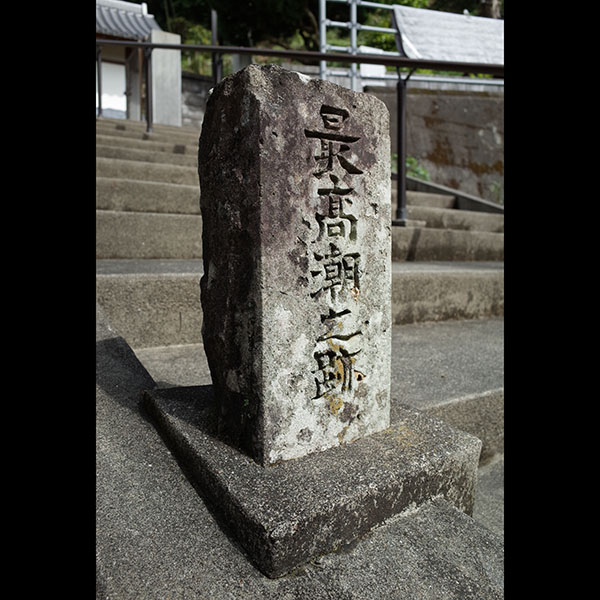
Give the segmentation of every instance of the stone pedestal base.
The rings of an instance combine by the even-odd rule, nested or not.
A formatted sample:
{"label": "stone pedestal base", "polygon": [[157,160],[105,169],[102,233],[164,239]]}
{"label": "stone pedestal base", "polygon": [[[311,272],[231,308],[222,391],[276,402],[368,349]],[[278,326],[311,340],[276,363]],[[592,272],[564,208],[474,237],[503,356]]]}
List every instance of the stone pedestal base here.
{"label": "stone pedestal base", "polygon": [[246,455],[215,438],[215,404],[212,385],[150,390],[144,393],[144,406],[174,454],[197,484],[207,502],[211,505],[230,535],[234,536],[257,567],[267,576],[273,578],[283,575],[317,555],[328,553],[361,536],[387,519],[434,498],[443,498],[462,511],[471,515],[481,446],[480,440],[409,407],[401,407],[399,421],[386,430],[341,446],[264,468]]}

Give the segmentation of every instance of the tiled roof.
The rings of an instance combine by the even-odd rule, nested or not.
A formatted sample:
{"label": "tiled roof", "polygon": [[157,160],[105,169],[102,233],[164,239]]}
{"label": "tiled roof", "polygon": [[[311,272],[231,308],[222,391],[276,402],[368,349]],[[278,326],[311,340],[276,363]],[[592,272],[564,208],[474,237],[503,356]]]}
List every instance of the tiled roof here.
{"label": "tiled roof", "polygon": [[504,64],[504,20],[480,17],[395,5],[393,13],[396,26],[401,35],[398,46],[401,54],[410,58],[492,64]]}
{"label": "tiled roof", "polygon": [[138,4],[116,0],[96,0],[96,32],[117,37],[139,41],[147,40],[152,29],[162,30],[156,22],[153,15],[147,14],[147,7],[146,3]]}

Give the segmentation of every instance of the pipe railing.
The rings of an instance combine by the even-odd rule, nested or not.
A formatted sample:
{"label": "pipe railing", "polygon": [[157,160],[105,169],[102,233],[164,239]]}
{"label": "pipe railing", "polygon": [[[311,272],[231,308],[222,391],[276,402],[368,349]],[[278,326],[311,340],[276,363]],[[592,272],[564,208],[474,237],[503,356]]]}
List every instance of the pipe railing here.
{"label": "pipe railing", "polygon": [[[211,53],[214,83],[218,83],[221,77],[221,55],[226,54],[253,55],[319,63],[320,61],[362,64],[374,64],[395,67],[398,73],[397,96],[397,136],[398,156],[397,163],[398,185],[398,195],[396,217],[392,223],[396,225],[406,225],[406,164],[406,82],[416,69],[425,69],[466,74],[487,74],[500,79],[504,79],[504,65],[497,64],[420,59],[376,54],[362,54],[334,53],[294,50],[280,50],[263,48],[211,45],[177,44],[96,39],[96,56],[98,75],[98,117],[102,118],[101,87],[101,68],[102,64],[101,51],[102,46],[118,46],[144,49],[146,89],[146,110],[147,132],[152,133],[152,77],[151,62],[153,49],[160,49]],[[400,69],[408,69],[408,75],[402,80]]]}

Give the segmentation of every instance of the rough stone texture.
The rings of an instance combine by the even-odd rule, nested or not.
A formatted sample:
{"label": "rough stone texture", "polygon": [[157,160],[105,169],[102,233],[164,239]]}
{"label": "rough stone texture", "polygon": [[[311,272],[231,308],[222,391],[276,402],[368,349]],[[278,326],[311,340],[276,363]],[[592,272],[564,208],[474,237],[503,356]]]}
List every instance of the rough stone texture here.
{"label": "rough stone texture", "polygon": [[400,421],[387,429],[349,444],[267,468],[261,467],[244,454],[216,438],[216,406],[212,385],[183,388],[157,389],[144,393],[145,406],[174,453],[182,462],[234,537],[238,540],[256,566],[269,577],[281,576],[315,556],[330,551],[365,534],[375,526],[405,510],[414,508],[434,498],[443,498],[468,514],[472,513],[479,455],[481,447],[480,440],[407,406],[400,407]]}
{"label": "rough stone texture", "polygon": [[389,401],[391,330],[391,243],[389,114],[379,99],[275,67],[253,65],[221,81],[208,101],[199,147],[204,273],[202,280],[203,339],[220,407],[219,434],[265,466],[344,443],[386,428],[389,424]]}

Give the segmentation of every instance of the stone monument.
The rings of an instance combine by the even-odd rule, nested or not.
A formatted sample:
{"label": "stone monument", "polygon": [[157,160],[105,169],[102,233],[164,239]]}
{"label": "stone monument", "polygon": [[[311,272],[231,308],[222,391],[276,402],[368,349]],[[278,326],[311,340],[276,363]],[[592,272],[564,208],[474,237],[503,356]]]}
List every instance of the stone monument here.
{"label": "stone monument", "polygon": [[252,65],[216,87],[208,103],[199,145],[204,274],[201,281],[204,345],[220,409],[219,434],[250,454],[259,464],[266,465],[320,451],[388,428],[390,420],[391,285],[391,219],[389,113],[379,99],[273,66]]}
{"label": "stone monument", "polygon": [[270,578],[282,576],[315,556],[332,551],[361,536],[394,515],[439,497],[470,514],[482,441],[399,403],[394,407],[395,422],[390,424],[391,278],[390,143],[387,111],[382,103],[374,97],[272,66],[251,66],[224,79],[214,90],[207,106],[199,145],[204,271],[201,282],[204,345],[212,376],[212,385],[154,389],[144,393],[144,407],[225,528],[237,539],[255,565]]}

